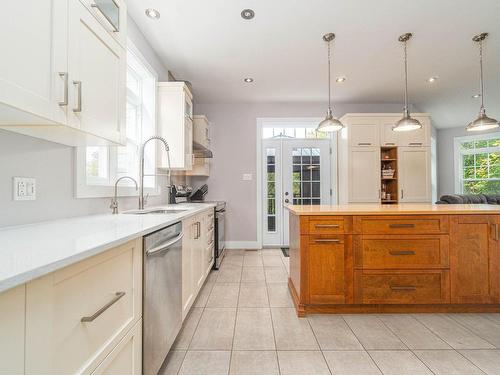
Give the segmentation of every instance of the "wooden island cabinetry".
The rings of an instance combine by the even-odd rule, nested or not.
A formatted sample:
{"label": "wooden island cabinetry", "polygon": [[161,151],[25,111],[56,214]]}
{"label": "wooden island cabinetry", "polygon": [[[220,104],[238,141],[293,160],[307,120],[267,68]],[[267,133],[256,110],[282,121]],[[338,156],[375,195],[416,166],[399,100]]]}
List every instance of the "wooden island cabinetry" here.
{"label": "wooden island cabinetry", "polygon": [[439,312],[465,312],[500,311],[500,243],[499,239],[500,209],[494,206],[408,204],[382,205],[368,205],[322,206],[288,206],[290,213],[290,274],[289,285],[299,316],[310,313]]}

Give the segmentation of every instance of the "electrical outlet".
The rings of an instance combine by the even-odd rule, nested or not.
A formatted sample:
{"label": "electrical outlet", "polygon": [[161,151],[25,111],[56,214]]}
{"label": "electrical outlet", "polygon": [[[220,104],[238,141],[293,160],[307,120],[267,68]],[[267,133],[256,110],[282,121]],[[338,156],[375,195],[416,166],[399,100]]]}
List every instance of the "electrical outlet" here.
{"label": "electrical outlet", "polygon": [[243,174],[242,179],[244,181],[251,181],[253,177],[252,174]]}
{"label": "electrical outlet", "polygon": [[15,177],[13,179],[13,200],[36,200],[36,182],[35,178]]}

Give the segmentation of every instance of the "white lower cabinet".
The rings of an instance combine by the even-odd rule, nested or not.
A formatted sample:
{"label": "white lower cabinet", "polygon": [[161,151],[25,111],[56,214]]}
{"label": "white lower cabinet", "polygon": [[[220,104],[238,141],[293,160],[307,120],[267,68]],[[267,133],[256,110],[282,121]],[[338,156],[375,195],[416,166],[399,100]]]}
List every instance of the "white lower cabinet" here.
{"label": "white lower cabinet", "polygon": [[432,200],[431,179],[431,153],[429,147],[398,147],[398,154],[399,196],[399,201],[403,203],[406,202],[429,202]]}
{"label": "white lower cabinet", "polygon": [[[105,360],[142,317],[142,240],[137,239],[28,283],[26,287],[26,375],[81,374],[90,374]],[[136,351],[140,350],[140,346],[136,343],[128,347]],[[111,367],[123,366],[125,359],[117,359],[118,364]]]}
{"label": "white lower cabinet", "polygon": [[22,285],[0,294],[0,374],[21,375],[25,373],[24,364],[25,328],[25,285]]}

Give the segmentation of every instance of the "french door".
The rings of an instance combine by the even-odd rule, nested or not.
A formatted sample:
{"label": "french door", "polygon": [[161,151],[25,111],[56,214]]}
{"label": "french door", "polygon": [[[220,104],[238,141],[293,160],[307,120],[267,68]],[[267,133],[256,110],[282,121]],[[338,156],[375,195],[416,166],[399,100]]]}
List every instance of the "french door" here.
{"label": "french door", "polygon": [[270,246],[289,246],[289,213],[283,206],[287,204],[302,205],[311,205],[330,204],[332,199],[330,139],[298,139],[281,138],[277,139],[264,139],[262,148],[263,172],[263,245]]}

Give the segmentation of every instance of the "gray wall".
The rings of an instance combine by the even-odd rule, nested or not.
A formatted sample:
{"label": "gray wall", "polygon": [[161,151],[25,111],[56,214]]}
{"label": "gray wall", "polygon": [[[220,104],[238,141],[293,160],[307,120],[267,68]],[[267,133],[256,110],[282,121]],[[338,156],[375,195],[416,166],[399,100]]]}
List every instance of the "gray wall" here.
{"label": "gray wall", "polygon": [[[437,148],[438,172],[437,176],[438,180],[438,196],[455,193],[455,180],[454,157],[454,138],[469,135],[474,135],[465,130],[465,125],[455,128],[437,130]],[[483,134],[498,132],[498,130],[490,131],[480,132]]]}
{"label": "gray wall", "polygon": [[[205,114],[214,124],[211,137],[214,156],[212,162],[210,175],[208,179],[192,178],[193,185],[199,185],[206,181],[209,186],[209,192],[206,199],[216,199],[225,200],[229,203],[227,209],[226,240],[231,241],[257,241],[256,212],[257,199],[256,172],[256,119],[260,117],[324,117],[326,104],[322,103],[254,103],[252,104],[199,104],[195,106],[195,114]],[[339,117],[348,112],[401,112],[401,104],[336,104],[334,108],[335,114]],[[251,173],[253,177],[252,181],[242,181],[242,173]]]}
{"label": "gray wall", "polygon": [[[74,199],[74,152],[73,148],[5,131],[0,129],[0,205],[1,209],[0,220],[0,227],[74,216],[109,212],[109,199],[100,198],[96,199]],[[129,17],[128,22],[129,37],[159,75],[159,80],[167,80],[167,70],[139,30],[133,20]],[[13,201],[12,180],[13,176],[35,177],[37,184],[37,199],[33,201]],[[121,198],[120,203],[121,208],[136,208],[137,198]],[[160,203],[164,198],[151,198],[150,203]]]}

